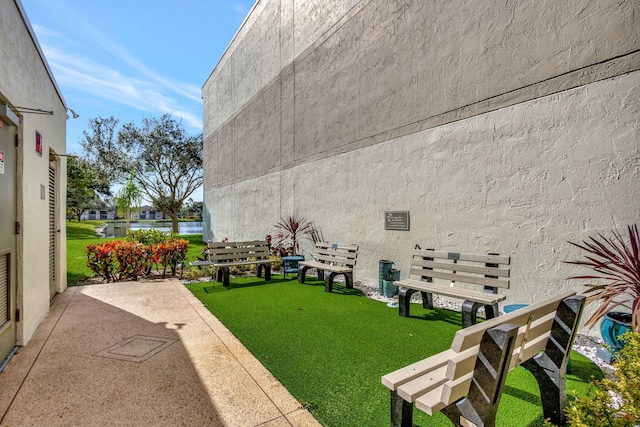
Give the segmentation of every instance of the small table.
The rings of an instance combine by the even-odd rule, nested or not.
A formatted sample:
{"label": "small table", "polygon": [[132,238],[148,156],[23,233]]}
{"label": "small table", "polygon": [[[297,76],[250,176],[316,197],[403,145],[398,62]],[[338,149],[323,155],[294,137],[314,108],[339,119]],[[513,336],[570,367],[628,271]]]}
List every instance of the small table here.
{"label": "small table", "polygon": [[295,256],[288,256],[282,257],[283,265],[284,279],[286,279],[286,274],[289,273],[289,274],[298,273],[298,263],[306,258],[302,255],[297,255]]}

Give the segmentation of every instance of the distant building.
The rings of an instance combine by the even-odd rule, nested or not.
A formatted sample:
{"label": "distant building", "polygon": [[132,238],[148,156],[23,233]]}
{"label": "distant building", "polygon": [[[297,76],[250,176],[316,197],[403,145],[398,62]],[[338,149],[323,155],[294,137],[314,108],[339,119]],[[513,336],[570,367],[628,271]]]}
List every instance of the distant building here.
{"label": "distant building", "polygon": [[0,7],[0,118],[0,363],[15,347],[26,344],[49,311],[50,303],[56,294],[66,289],[66,230],[65,225],[66,203],[66,136],[67,107],[22,6],[19,0],[3,0]]}
{"label": "distant building", "polygon": [[[306,1],[258,0],[203,86],[204,132],[204,239],[250,240],[274,233],[273,225],[283,216],[295,215],[313,221],[328,241],[360,244],[354,278],[377,282],[379,260],[393,260],[406,278],[414,245],[458,252],[495,252],[512,257],[512,288],[506,292],[509,302],[532,302],[567,288],[585,289],[565,279],[577,270],[562,262],[582,255],[567,243],[639,221],[640,189],[640,2],[615,0],[544,2],[529,0],[515,2],[373,1],[310,0]],[[385,230],[385,212],[408,213],[408,230]]]}

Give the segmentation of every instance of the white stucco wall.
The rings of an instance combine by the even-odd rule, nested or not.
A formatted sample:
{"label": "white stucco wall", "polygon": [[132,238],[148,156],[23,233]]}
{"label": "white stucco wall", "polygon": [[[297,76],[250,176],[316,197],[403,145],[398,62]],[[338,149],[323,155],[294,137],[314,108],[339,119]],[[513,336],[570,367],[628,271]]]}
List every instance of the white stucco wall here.
{"label": "white stucco wall", "polygon": [[[512,257],[512,288],[506,292],[509,302],[531,302],[569,288],[582,291],[581,287],[564,279],[575,271],[563,262],[580,257],[580,252],[566,243],[615,228],[621,230],[640,218],[640,126],[640,72],[635,72],[371,146],[222,188],[208,190],[205,194],[211,232],[206,238],[239,240],[261,237],[274,231],[272,226],[281,215],[297,214],[315,222],[328,241],[358,243],[360,249],[355,278],[377,283],[378,259],[391,259],[407,276],[411,251],[415,245],[464,252],[498,252]],[[410,210],[411,231],[384,231],[383,215],[384,210]]]}
{"label": "white stucco wall", "polygon": [[[15,109],[20,118],[18,130],[20,145],[16,150],[17,162],[17,220],[21,225],[21,232],[17,237],[17,305],[21,312],[21,320],[17,324],[18,345],[26,344],[39,324],[49,311],[50,298],[49,287],[49,201],[48,197],[50,153],[66,154],[66,106],[47,65],[19,0],[2,0],[0,11],[0,101]],[[66,196],[66,159],[57,157],[58,167],[56,187],[58,198],[56,205],[57,227],[60,231],[57,235],[56,270],[57,291],[62,292],[66,287],[66,230],[65,226]],[[35,151],[35,134],[37,130],[42,135],[44,144],[41,157]],[[53,115],[21,112],[18,106],[53,111]],[[45,189],[45,198],[41,199],[41,184]]]}
{"label": "white stucco wall", "polygon": [[[529,302],[567,288],[583,289],[564,280],[574,271],[562,262],[580,255],[569,243],[614,228],[621,230],[639,218],[640,163],[639,144],[640,27],[637,23],[638,2],[609,0],[553,2],[522,0],[500,5],[489,1],[469,3],[312,0],[259,0],[204,86],[204,160],[205,239],[252,239],[275,233],[273,226],[281,216],[298,215],[315,222],[327,241],[357,243],[361,247],[354,277],[377,283],[378,259],[391,259],[407,275],[411,250],[416,245],[463,252],[496,252],[512,256],[513,286],[507,293],[509,302]],[[411,231],[384,231],[383,213],[387,210],[410,210]]]}

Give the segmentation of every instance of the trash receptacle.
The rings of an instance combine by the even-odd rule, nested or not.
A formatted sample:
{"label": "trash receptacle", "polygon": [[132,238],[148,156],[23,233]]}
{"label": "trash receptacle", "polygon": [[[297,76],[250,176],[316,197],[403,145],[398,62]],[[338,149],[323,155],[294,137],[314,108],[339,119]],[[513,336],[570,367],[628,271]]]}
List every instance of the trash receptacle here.
{"label": "trash receptacle", "polygon": [[392,268],[394,263],[389,260],[379,260],[379,284],[378,282],[379,289],[379,293],[383,294],[384,290],[383,284],[383,280],[387,279],[388,280],[393,280],[389,278],[389,274]]}
{"label": "trash receptacle", "polygon": [[388,274],[383,280],[383,289],[381,294],[388,298],[390,298],[398,294],[398,287],[394,285],[394,281],[399,280],[400,274],[400,270],[391,269]]}

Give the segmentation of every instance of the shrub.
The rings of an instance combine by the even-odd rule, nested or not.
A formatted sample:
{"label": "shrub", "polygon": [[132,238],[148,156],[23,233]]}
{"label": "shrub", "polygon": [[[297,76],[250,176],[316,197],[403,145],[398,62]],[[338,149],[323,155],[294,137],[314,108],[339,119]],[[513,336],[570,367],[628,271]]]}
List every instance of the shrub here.
{"label": "shrub", "polygon": [[165,278],[167,268],[171,268],[171,272],[174,276],[176,273],[177,266],[185,260],[188,248],[188,241],[181,239],[172,239],[164,243],[160,243],[152,246],[153,262],[162,265],[162,277]]}
{"label": "shrub", "polygon": [[566,413],[569,425],[573,427],[618,427],[635,426],[640,424],[640,334],[633,332],[629,332],[621,336],[626,345],[616,354],[616,380],[605,379],[593,382],[592,393],[588,396],[577,397],[572,403],[567,406]]}
{"label": "shrub", "polygon": [[151,252],[149,247],[140,243],[134,242],[123,241],[117,240],[114,249],[115,258],[118,263],[118,271],[119,275],[117,279],[137,280],[138,277],[146,274],[151,263]]}
{"label": "shrub", "polygon": [[108,281],[116,280],[116,262],[114,254],[114,248],[116,241],[110,241],[102,243],[87,245],[85,250],[88,260],[87,265],[96,275],[101,277]]}
{"label": "shrub", "polygon": [[[115,240],[87,246],[85,251],[88,258],[87,265],[94,273],[107,281],[128,280],[135,280],[139,277],[148,275],[151,271],[152,265],[162,265],[162,277],[166,276],[167,267],[171,269],[171,273],[175,276],[177,266],[185,260],[188,248],[188,240],[171,238],[167,241],[155,244],[145,244],[132,240]],[[159,236],[153,233],[136,236],[144,239]]]}
{"label": "shrub", "polygon": [[155,244],[164,243],[172,239],[177,239],[178,237],[177,233],[172,232],[168,234],[156,229],[140,229],[136,230],[131,230],[127,231],[126,240],[141,243],[147,245],[151,245]]}

